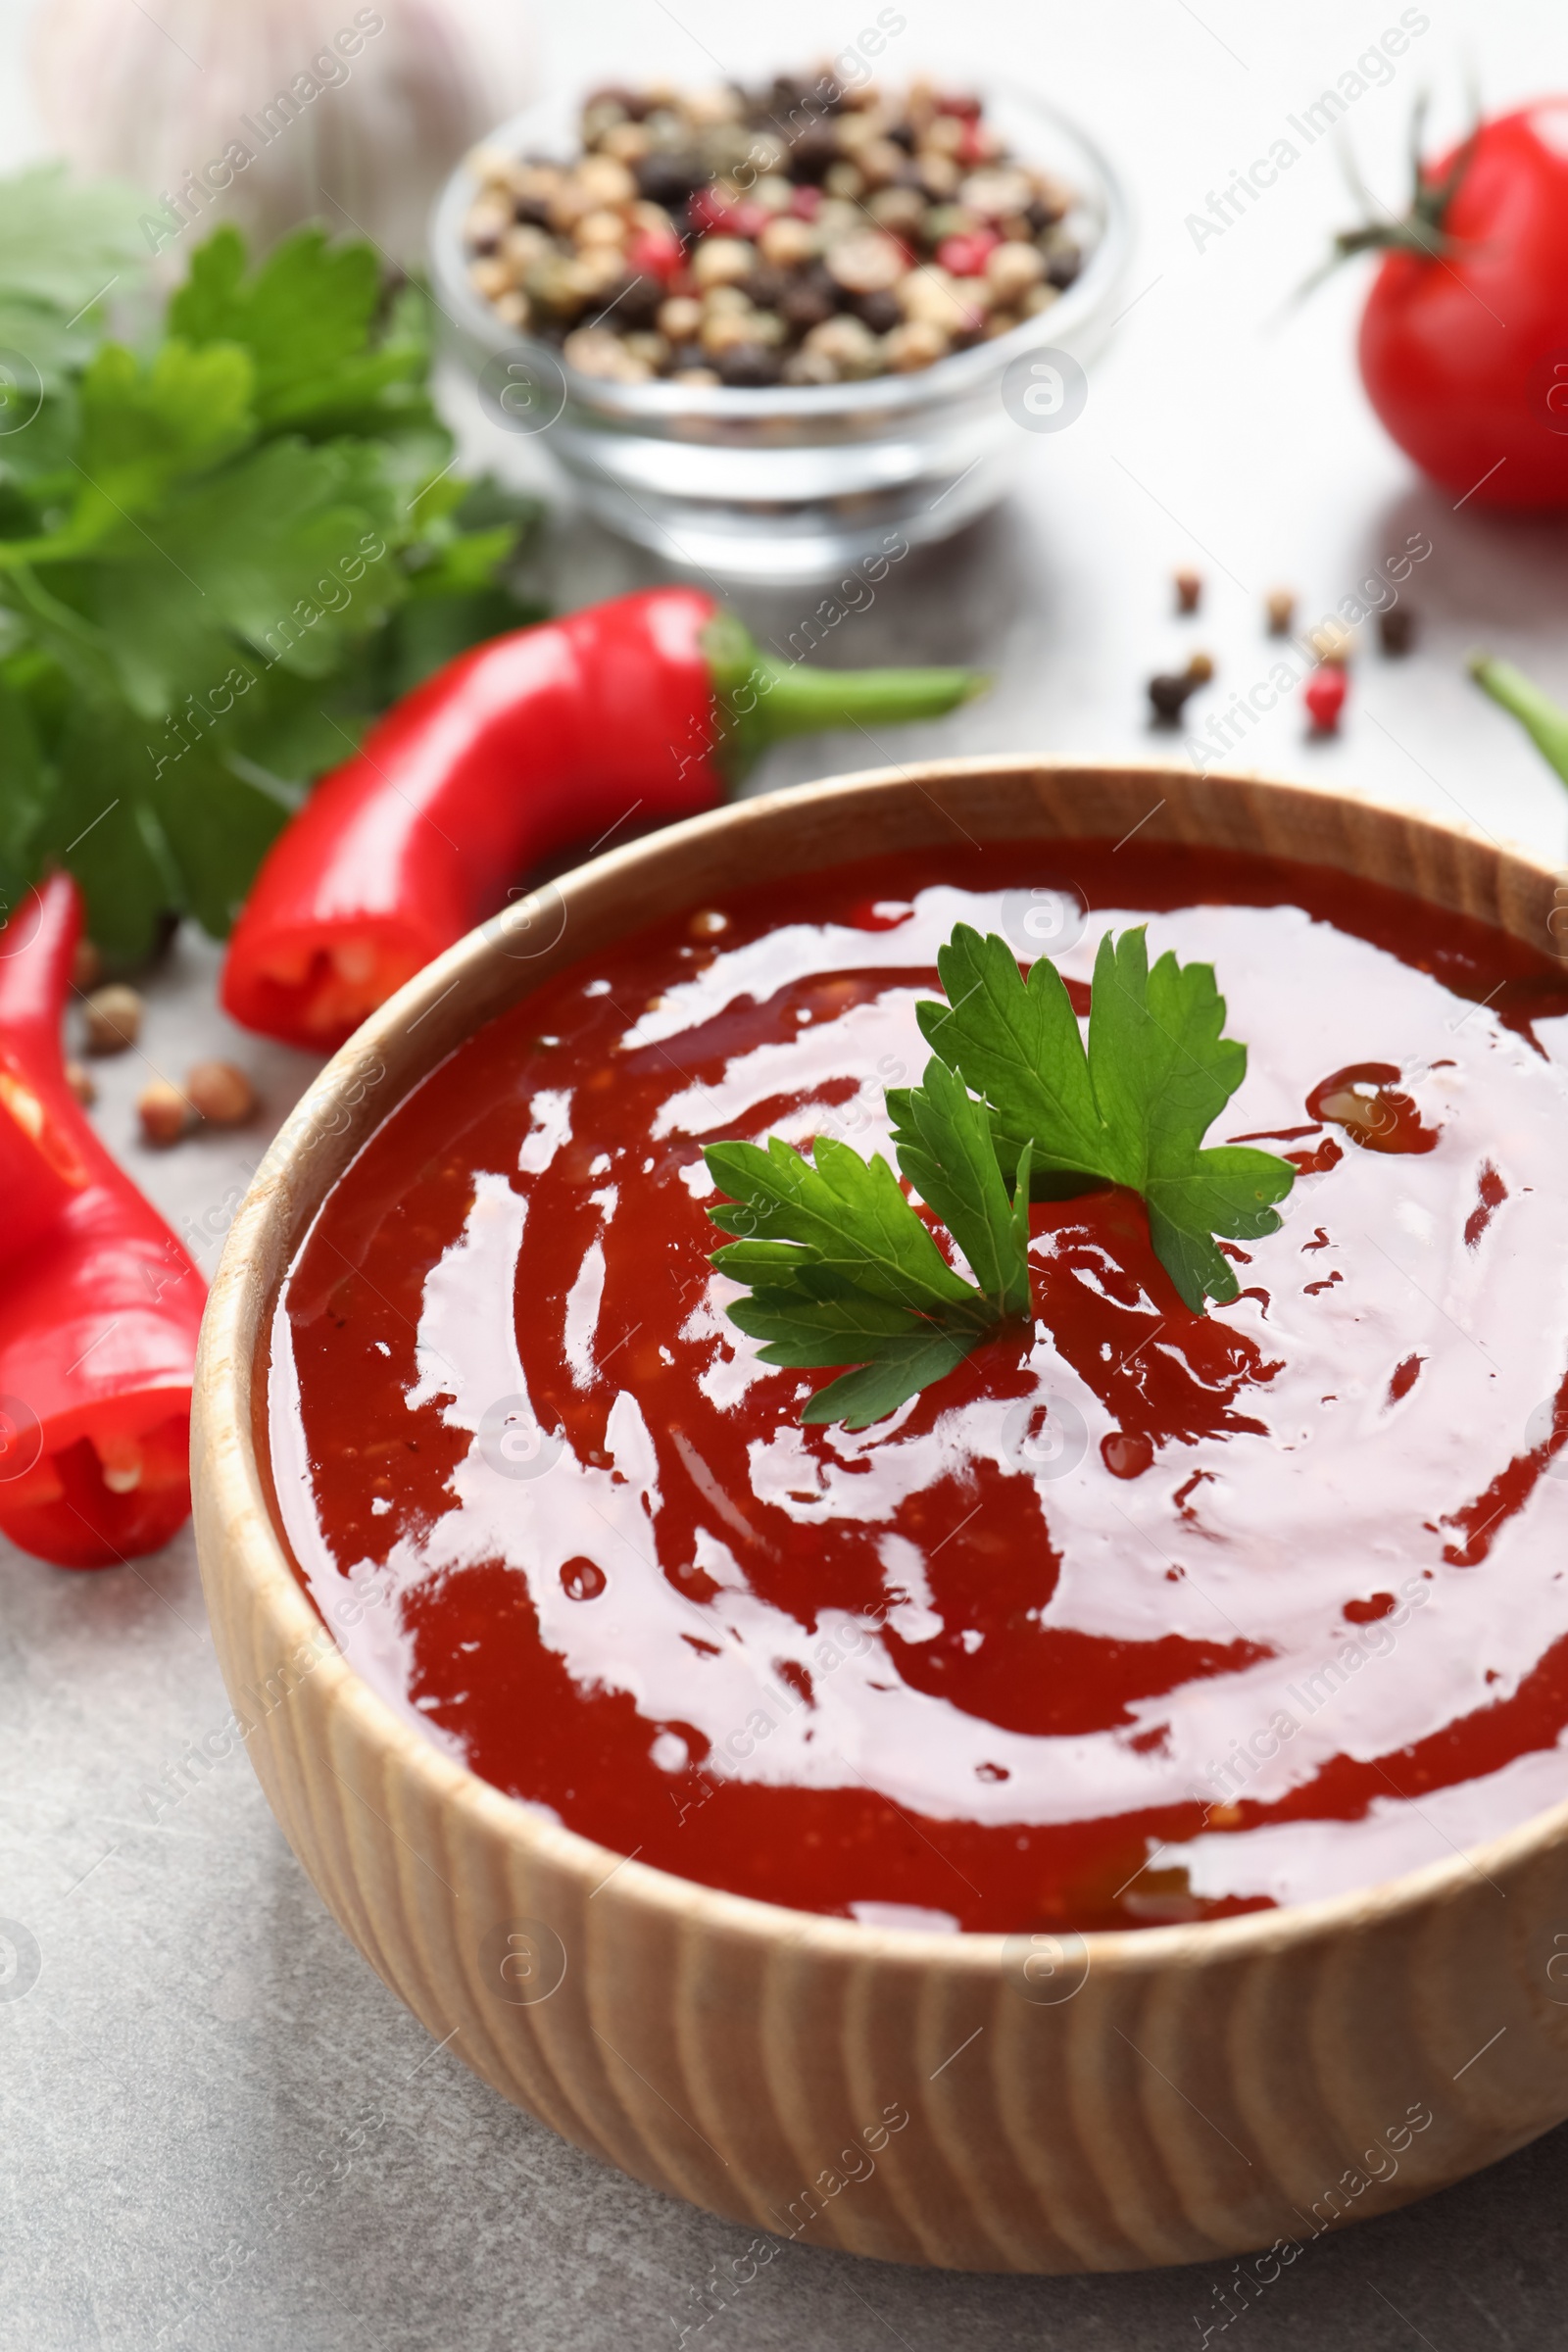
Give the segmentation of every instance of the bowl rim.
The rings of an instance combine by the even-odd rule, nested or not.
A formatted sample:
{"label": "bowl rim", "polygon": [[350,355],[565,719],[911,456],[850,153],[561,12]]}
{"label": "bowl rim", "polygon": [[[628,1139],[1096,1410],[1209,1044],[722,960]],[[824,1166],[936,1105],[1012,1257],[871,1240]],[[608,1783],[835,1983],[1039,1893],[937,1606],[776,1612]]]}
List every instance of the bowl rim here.
{"label": "bowl rim", "polygon": [[[267,1414],[247,1392],[264,1350],[280,1281],[330,1182],[295,1210],[289,1177],[322,1139],[319,1114],[340,1112],[386,1041],[413,1028],[462,984],[507,960],[502,940],[531,921],[526,900],[467,934],[428,964],[363,1023],[307,1088],[265,1153],[228,1233],[203,1320],[195,1384],[192,1473],[228,1541],[197,1539],[205,1588],[238,1558],[253,1615],[288,1642],[312,1646],[311,1678],[322,1677],[328,1705],[347,1705],[386,1758],[410,1772],[432,1806],[459,1805],[476,1833],[489,1833],[595,1892],[616,1878],[623,1899],[677,1916],[687,1928],[788,1946],[805,1956],[1000,1976],[1018,1940],[1044,1935],[1087,1952],[1091,1970],[1142,1976],[1180,1960],[1217,1966],[1316,1942],[1440,1902],[1477,1875],[1491,1882],[1568,1839],[1568,1796],[1490,1839],[1414,1870],[1327,1896],[1213,1920],[1121,1929],[949,1932],[868,1925],[718,1889],[625,1855],[540,1814],[485,1780],[419,1730],[350,1664],[295,1569],[272,1497],[270,1465],[257,1444]],[[635,869],[652,851],[667,854],[757,817],[799,816],[889,787],[1054,777],[1193,782],[1196,772],[1170,760],[1083,760],[1016,754],[947,759],[860,770],[736,801],[604,853],[545,885],[564,900]],[[1394,821],[1553,884],[1553,869],[1473,826],[1392,801],[1370,802],[1330,785],[1242,773],[1198,775],[1201,786],[1274,792]],[[268,1262],[270,1229],[292,1220],[297,1238],[277,1250],[278,1273],[260,1284],[252,1269]],[[355,1139],[351,1158],[428,1071],[406,1081]]]}
{"label": "bowl rim", "polygon": [[1133,250],[1135,220],[1128,189],[1096,137],[1071,115],[1024,85],[1008,84],[1000,98],[1046,119],[1087,167],[1089,185],[1074,192],[1100,209],[1102,228],[1083,271],[1047,311],[1000,336],[905,375],[889,374],[828,386],[703,387],[661,381],[626,386],[583,374],[565,364],[558,347],[540,338],[509,330],[468,283],[462,239],[462,221],[480,184],[471,170],[470,155],[481,147],[520,148],[537,124],[559,121],[564,94],[537,99],[474,142],[442,185],[429,211],[427,240],[432,277],[461,333],[498,354],[512,351],[560,374],[567,395],[584,407],[626,423],[687,417],[736,424],[780,416],[826,420],[879,409],[893,416],[980,390],[1019,356],[1070,340],[1094,323],[1121,284]]}

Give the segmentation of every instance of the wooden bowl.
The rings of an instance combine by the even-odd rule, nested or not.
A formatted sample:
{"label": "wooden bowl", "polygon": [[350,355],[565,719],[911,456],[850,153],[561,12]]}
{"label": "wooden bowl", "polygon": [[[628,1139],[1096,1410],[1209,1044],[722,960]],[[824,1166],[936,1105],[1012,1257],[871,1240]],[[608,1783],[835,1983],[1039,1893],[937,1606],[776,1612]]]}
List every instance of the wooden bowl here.
{"label": "wooden bowl", "polygon": [[289,1840],[340,1925],[429,2032],[502,2093],[629,2175],[763,2231],[897,2261],[1053,2274],[1196,2261],[1274,2246],[1246,2275],[1265,2283],[1319,2230],[1392,2209],[1494,2161],[1568,2114],[1568,1804],[1479,1849],[1358,1893],[1215,1923],[1058,1938],[882,1932],[730,1896],[654,1870],[545,1822],[450,1760],[346,1667],[296,1577],[270,1506],[259,1373],[279,1280],[318,1203],[366,1136],[463,1037],[554,972],[628,930],[754,880],[891,850],[967,840],[1140,835],[1270,853],[1378,879],[1555,951],[1553,875],[1460,831],[1324,792],[1148,765],[1091,767],[1016,759],[946,761],[834,781],[735,806],[599,858],[460,943],[364,1025],[309,1091],[271,1149],[231,1231],[203,1326],[194,1442],[195,1522],[216,1647],[261,1781]]}

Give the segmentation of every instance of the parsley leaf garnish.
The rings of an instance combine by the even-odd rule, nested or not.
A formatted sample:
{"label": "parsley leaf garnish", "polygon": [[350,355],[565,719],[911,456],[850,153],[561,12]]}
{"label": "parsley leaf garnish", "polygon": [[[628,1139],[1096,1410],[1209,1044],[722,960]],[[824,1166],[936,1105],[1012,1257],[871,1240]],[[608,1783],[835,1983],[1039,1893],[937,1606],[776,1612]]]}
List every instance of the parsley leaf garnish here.
{"label": "parsley leaf garnish", "polygon": [[1128,1187],[1144,1197],[1153,1247],[1190,1309],[1238,1297],[1237,1277],[1213,1238],[1257,1239],[1280,1228],[1275,1204],[1295,1182],[1291,1163],[1247,1146],[1202,1147],[1202,1137],[1246,1076],[1246,1047],[1222,1034],[1227,1013],[1211,966],[1162,956],[1151,970],[1144,927],[1102,938],[1095,967],[1087,1050],[1063,980],[1045,956],[1024,977],[1006,941],[958,924],[937,962],[949,1003],[921,1002],[916,1018],[935,1054],[918,1088],[888,1090],[899,1170],[956,1243],[975,1279],[967,1281],[950,1264],[884,1157],[866,1159],[829,1136],[815,1138],[810,1159],[779,1138],[705,1146],[704,1160],[727,1199],[707,1212],[733,1240],[711,1254],[714,1268],[751,1291],[727,1309],[732,1323],[762,1343],[762,1361],[791,1368],[856,1366],[810,1397],[801,1418],[863,1429],[956,1368],[976,1346],[1030,1314],[1028,1213],[1032,1193],[1057,1197],[1096,1181]]}
{"label": "parsley leaf garnish", "polygon": [[104,336],[101,308],[138,295],[134,198],[112,189],[81,189],[49,167],[0,183],[0,344],[22,354],[16,386],[0,393],[0,918],[51,862],[67,864],[83,887],[89,934],[112,956],[132,960],[152,945],[165,912],[188,913],[218,937],[225,932],[270,843],[314,778],[351,754],[369,719],[467,645],[541,615],[498,577],[540,509],[453,472],[454,444],[430,402],[427,302],[414,286],[388,296],[374,251],[304,228],[252,268],[238,232],[225,226],[195,254],[159,335],[132,349]]}
{"label": "parsley leaf garnish", "polygon": [[730,1200],[708,1210],[721,1230],[741,1237],[712,1253],[714,1268],[752,1289],[728,1310],[737,1327],[763,1342],[762,1360],[789,1367],[858,1366],[814,1395],[802,1413],[806,1422],[841,1421],[857,1430],[882,1418],[956,1365],[1006,1319],[1028,1315],[1027,1160],[1015,1206],[1004,1186],[984,1108],[939,1060],[930,1063],[923,1087],[899,1094],[900,1163],[958,1241],[978,1280],[968,1283],[948,1263],[884,1157],[868,1160],[829,1136],[815,1139],[811,1160],[775,1136],[764,1149],[742,1141],[705,1148],[707,1166]]}
{"label": "parsley leaf garnish", "polygon": [[1101,939],[1094,971],[1087,1053],[1065,987],[1049,957],[1036,959],[1026,981],[1006,941],[960,924],[937,959],[949,1004],[921,1003],[916,1013],[928,1044],[989,1105],[998,1156],[1005,1169],[1030,1143],[1037,1172],[1099,1179],[1137,1191],[1145,1198],[1152,1245],[1188,1306],[1201,1313],[1206,1295],[1225,1302],[1239,1296],[1238,1279],[1213,1238],[1257,1239],[1279,1229],[1275,1203],[1290,1191],[1296,1171],[1278,1156],[1240,1145],[1200,1149],[1201,1138],[1246,1076],[1246,1047],[1222,1035],[1227,1010],[1208,963],[1180,964],[1168,952],[1150,969],[1144,927]]}

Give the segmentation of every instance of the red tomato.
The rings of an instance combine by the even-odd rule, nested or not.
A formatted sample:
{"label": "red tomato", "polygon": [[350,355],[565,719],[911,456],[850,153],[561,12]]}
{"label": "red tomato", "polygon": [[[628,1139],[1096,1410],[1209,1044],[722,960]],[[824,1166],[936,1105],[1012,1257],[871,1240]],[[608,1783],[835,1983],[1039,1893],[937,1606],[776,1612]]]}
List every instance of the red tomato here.
{"label": "red tomato", "polygon": [[[1456,497],[1498,508],[1553,508],[1568,505],[1568,97],[1542,100],[1485,125],[1442,220],[1443,258],[1403,248],[1388,253],[1366,305],[1358,342],[1362,377],[1378,416],[1402,450]],[[1426,173],[1428,183],[1442,178],[1451,156]]]}

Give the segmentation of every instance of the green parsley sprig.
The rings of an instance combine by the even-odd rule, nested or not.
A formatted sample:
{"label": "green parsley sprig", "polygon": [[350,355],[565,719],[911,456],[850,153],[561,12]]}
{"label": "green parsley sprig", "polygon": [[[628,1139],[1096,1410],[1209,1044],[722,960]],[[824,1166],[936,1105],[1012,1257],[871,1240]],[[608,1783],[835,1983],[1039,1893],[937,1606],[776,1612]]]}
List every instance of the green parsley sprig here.
{"label": "green parsley sprig", "polygon": [[987,1114],[940,1060],[931,1061],[922,1088],[904,1091],[900,1164],[961,1246],[978,1280],[968,1283],[951,1267],[883,1157],[864,1158],[828,1136],[813,1143],[813,1164],[776,1136],[763,1149],[741,1141],[705,1148],[706,1164],[731,1200],[708,1211],[721,1230],[743,1237],[713,1252],[713,1266],[752,1291],[728,1310],[737,1327],[763,1341],[762,1360],[791,1367],[859,1366],[812,1396],[802,1418],[864,1428],[951,1370],[1008,1320],[1027,1317],[1030,1303],[1027,1260],[1029,1150],[1025,1144],[1012,1199],[1004,1183]]}
{"label": "green parsley sprig", "polygon": [[761,1360],[790,1368],[856,1366],[809,1398],[802,1419],[865,1428],[955,1369],[977,1346],[1029,1315],[1028,1212],[1031,1196],[1057,1197],[1097,1182],[1127,1186],[1145,1199],[1152,1245],[1190,1309],[1238,1297],[1237,1277],[1213,1238],[1258,1239],[1280,1227],[1275,1206],[1295,1182],[1291,1163],[1246,1146],[1201,1147],[1201,1138],[1245,1077],[1246,1047],[1222,1035],[1227,1011],[1211,967],[1162,956],[1151,970],[1144,928],[1102,939],[1096,961],[1087,1049],[1060,974],[1042,956],[1024,979],[1008,943],[959,924],[937,959],[948,1003],[922,1002],[916,1015],[934,1055],[918,1088],[888,1091],[899,1170],[961,1250],[975,1280],[957,1274],[882,1156],[867,1159],[828,1136],[815,1139],[811,1160],[775,1135],[764,1148],[738,1141],[704,1148],[708,1168],[728,1199],[707,1212],[733,1240],[712,1253],[713,1266],[751,1291],[727,1310],[737,1327],[762,1342]]}
{"label": "green parsley sprig", "polygon": [[0,901],[9,909],[50,863],[70,866],[84,890],[90,936],[118,958],[145,953],[166,911],[194,914],[216,937],[225,933],[266,849],[314,777],[350,755],[369,718],[467,644],[539,615],[497,578],[539,509],[453,474],[453,441],[429,401],[427,303],[414,286],[389,293],[373,249],[302,229],[251,270],[238,232],[223,227],[196,253],[159,331],[121,343],[104,334],[104,298],[145,308],[133,203],[110,187],[79,188],[49,166],[0,184]]}
{"label": "green parsley sprig", "polygon": [[1145,927],[1102,938],[1094,966],[1087,1049],[1065,987],[1050,957],[1038,957],[1025,980],[1008,943],[959,924],[937,960],[949,1004],[921,1003],[916,1013],[928,1045],[988,1103],[1000,1161],[1010,1167],[1025,1140],[1032,1143],[1040,1192],[1050,1196],[1052,1176],[1097,1179],[1139,1192],[1145,1200],[1153,1247],[1188,1307],[1202,1313],[1206,1295],[1223,1303],[1238,1297],[1237,1277],[1213,1238],[1259,1239],[1279,1228],[1275,1203],[1290,1192],[1296,1170],[1278,1156],[1243,1145],[1200,1149],[1202,1137],[1246,1077],[1247,1049],[1222,1035],[1227,1012],[1210,963],[1180,964],[1168,952],[1150,969]]}

